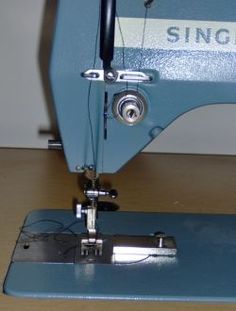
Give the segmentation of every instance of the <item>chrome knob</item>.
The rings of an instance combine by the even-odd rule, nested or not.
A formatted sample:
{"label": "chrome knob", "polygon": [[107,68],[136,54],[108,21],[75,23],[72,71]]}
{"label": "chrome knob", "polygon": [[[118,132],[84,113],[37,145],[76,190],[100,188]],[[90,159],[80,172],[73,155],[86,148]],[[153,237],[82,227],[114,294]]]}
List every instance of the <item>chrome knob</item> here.
{"label": "chrome knob", "polygon": [[130,90],[128,91],[124,91],[118,94],[114,97],[113,109],[113,113],[116,119],[127,125],[132,126],[139,123],[141,121],[142,121],[145,116],[147,109],[147,104],[145,99],[143,95],[136,91]]}

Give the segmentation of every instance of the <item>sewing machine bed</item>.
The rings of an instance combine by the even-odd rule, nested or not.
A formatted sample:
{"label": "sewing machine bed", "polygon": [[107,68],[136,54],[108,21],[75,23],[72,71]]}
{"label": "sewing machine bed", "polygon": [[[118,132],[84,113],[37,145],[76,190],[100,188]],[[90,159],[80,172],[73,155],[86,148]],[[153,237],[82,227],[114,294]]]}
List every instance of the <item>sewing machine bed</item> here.
{"label": "sewing machine bed", "polygon": [[[102,232],[108,234],[150,234],[160,230],[176,237],[178,252],[176,258],[162,258],[155,262],[148,263],[144,261],[135,263],[114,265],[108,264],[62,264],[18,262],[11,263],[4,286],[5,293],[16,296],[40,298],[87,299],[118,299],[174,301],[198,301],[221,302],[236,302],[236,215],[169,214],[165,213],[120,212],[101,212],[98,221],[99,227]],[[85,231],[83,220],[75,222],[75,217],[71,211],[63,210],[41,210],[31,212],[26,219],[24,226],[28,233],[57,232],[57,224],[61,223],[70,230],[67,234],[78,233]]]}

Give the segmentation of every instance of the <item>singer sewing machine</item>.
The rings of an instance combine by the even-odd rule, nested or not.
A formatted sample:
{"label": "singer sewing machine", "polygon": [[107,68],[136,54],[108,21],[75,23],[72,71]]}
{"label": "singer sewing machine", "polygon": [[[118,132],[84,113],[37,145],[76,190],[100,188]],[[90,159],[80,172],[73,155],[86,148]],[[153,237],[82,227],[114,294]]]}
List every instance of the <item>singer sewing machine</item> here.
{"label": "singer sewing machine", "polygon": [[167,300],[236,301],[236,278],[234,266],[236,255],[236,216],[145,213],[145,205],[142,213],[116,212],[116,204],[100,201],[102,197],[116,198],[117,190],[103,189],[99,182],[99,175],[103,173],[115,173],[181,115],[200,106],[236,102],[236,2],[221,0],[100,0],[59,0],[58,4],[51,64],[51,84],[62,142],[49,142],[51,148],[63,148],[70,172],[83,173],[88,179],[84,192],[87,202],[75,202],[74,211],[45,210],[33,212],[27,217],[16,246],[4,288],[5,293],[18,296],[33,297]]}

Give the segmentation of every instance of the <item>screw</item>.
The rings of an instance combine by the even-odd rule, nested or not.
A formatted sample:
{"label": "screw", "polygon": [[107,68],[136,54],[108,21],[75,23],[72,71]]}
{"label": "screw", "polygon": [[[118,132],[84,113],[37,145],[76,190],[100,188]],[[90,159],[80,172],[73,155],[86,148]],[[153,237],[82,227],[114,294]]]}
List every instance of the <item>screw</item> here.
{"label": "screw", "polygon": [[166,236],[164,232],[156,232],[155,235],[156,239],[157,237],[158,242],[158,246],[159,248],[163,248],[164,244],[163,246],[164,239]]}
{"label": "screw", "polygon": [[104,75],[105,81],[109,83],[109,82],[111,83],[116,81],[117,79],[118,74],[117,73],[115,70],[109,69],[111,70],[105,70],[105,74]]}

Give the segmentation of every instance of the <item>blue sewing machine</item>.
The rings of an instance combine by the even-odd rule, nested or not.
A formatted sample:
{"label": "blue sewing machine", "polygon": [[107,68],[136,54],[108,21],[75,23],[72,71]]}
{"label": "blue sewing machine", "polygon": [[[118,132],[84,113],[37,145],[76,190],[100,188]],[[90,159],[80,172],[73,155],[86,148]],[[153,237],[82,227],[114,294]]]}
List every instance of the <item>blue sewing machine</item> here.
{"label": "blue sewing machine", "polygon": [[4,287],[4,293],[26,297],[109,299],[177,300],[182,301],[236,301],[236,273],[234,267],[236,256],[236,216],[216,215],[194,215],[178,214],[107,212],[117,210],[113,203],[100,202],[100,197],[109,196],[114,199],[117,195],[116,190],[102,189],[99,183],[99,173],[114,173],[139,152],[179,116],[200,106],[236,102],[236,2],[232,0],[100,0],[59,0],[51,64],[51,82],[62,143],[50,142],[51,147],[63,147],[70,172],[84,173],[88,179],[84,192],[87,198],[87,203],[76,202],[74,211],[44,210],[31,213],[26,220],[16,246]]}

